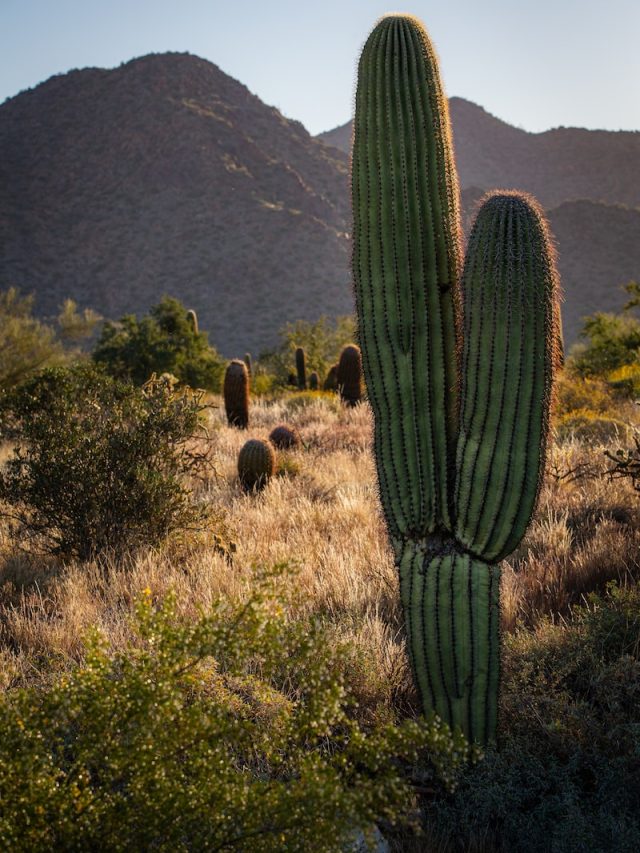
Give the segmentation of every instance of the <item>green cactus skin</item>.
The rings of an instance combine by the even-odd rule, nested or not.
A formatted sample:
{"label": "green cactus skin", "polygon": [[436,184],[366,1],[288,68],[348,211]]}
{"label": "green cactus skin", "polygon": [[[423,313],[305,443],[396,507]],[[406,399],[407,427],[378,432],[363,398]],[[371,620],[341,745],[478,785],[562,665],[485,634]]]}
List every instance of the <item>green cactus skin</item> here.
{"label": "green cactus skin", "polygon": [[248,373],[250,378],[252,375],[252,359],[251,354],[247,352],[244,356],[244,362],[247,368]]}
{"label": "green cactus skin", "polygon": [[270,442],[262,439],[250,439],[241,448],[238,458],[238,475],[244,491],[255,491],[262,490],[274,475],[276,468],[276,454],[274,448]]}
{"label": "green cactus skin", "polygon": [[330,368],[323,384],[323,390],[328,391],[336,391],[338,387],[337,377],[338,365],[337,363],[330,367]]}
{"label": "green cactus skin", "polygon": [[316,392],[319,388],[319,377],[317,371],[312,371],[309,378],[309,389]]}
{"label": "green cactus skin", "polygon": [[248,371],[243,361],[233,360],[228,364],[224,378],[223,391],[226,414],[229,425],[243,429],[248,428],[249,418],[249,406],[250,384]]}
{"label": "green cactus skin", "polygon": [[532,198],[511,191],[487,196],[474,224],[462,277],[460,273],[460,234],[457,186],[446,101],[441,87],[435,52],[421,23],[411,16],[394,15],[383,18],[368,37],[359,64],[352,162],[354,288],[365,379],[375,421],[374,446],[381,501],[398,568],[409,656],[424,712],[433,712],[482,746],[496,740],[500,652],[499,615],[500,561],[516,547],[527,527],[536,502],[544,465],[550,399],[559,330],[558,283],[552,247],[541,211]]}
{"label": "green cactus skin", "polygon": [[187,319],[192,328],[195,335],[199,335],[198,319],[195,310],[191,309],[187,311]]}
{"label": "green cactus skin", "polygon": [[349,406],[355,406],[362,398],[362,360],[360,348],[355,343],[343,347],[338,364],[336,379],[341,399]]}
{"label": "green cactus skin", "polygon": [[300,434],[296,428],[290,425],[284,424],[280,424],[272,430],[269,436],[269,440],[276,449],[293,449],[302,446],[302,440]]}
{"label": "green cactus skin", "polygon": [[302,347],[298,347],[295,352],[295,356],[297,376],[297,386],[299,390],[304,390],[307,388],[306,373],[306,358],[304,349]]}

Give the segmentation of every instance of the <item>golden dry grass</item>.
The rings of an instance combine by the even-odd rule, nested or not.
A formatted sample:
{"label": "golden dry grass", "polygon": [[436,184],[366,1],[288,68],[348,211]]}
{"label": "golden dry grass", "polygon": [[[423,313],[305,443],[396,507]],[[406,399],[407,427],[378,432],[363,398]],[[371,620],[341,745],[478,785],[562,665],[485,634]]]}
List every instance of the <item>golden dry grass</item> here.
{"label": "golden dry grass", "polygon": [[[126,566],[116,566],[107,557],[100,563],[59,565],[53,560],[18,554],[6,534],[0,540],[0,651],[3,688],[45,678],[52,669],[69,666],[83,655],[83,638],[90,626],[97,625],[115,647],[122,647],[130,635],[129,617],[136,600],[147,587],[158,599],[174,589],[182,613],[194,614],[220,596],[245,597],[255,583],[257,571],[286,561],[294,570],[283,579],[292,594],[291,612],[299,618],[320,617],[328,623],[337,641],[345,641],[349,649],[347,677],[365,718],[393,716],[416,707],[405,657],[396,577],[376,494],[374,465],[370,447],[371,423],[368,406],[346,409],[332,395],[293,394],[277,401],[253,403],[250,429],[244,432],[227,426],[219,399],[214,401],[209,427],[217,474],[201,487],[201,497],[224,509],[226,533],[238,546],[230,563],[208,543],[196,540],[133,556]],[[504,567],[502,597],[503,627],[510,631],[520,622],[533,626],[544,612],[563,616],[584,594],[613,578],[622,579],[639,575],[640,513],[638,498],[624,481],[608,482],[603,447],[570,441],[555,447],[537,513],[526,539]],[[275,424],[290,421],[301,431],[305,448],[281,454],[282,471],[260,495],[243,493],[236,476],[236,457],[247,437],[266,438]]]}

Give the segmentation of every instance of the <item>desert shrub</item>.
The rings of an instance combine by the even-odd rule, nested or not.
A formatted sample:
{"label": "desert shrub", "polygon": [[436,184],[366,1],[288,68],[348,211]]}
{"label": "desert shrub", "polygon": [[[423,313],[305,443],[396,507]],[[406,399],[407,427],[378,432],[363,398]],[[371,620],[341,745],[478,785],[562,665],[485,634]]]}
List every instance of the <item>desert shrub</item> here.
{"label": "desert shrub", "polygon": [[46,366],[60,365],[77,356],[72,346],[90,336],[99,316],[89,310],[79,313],[73,300],[66,300],[57,319],[52,324],[33,318],[33,296],[20,296],[15,287],[0,293],[0,388],[7,389],[14,387],[38,370]]}
{"label": "desert shrub", "polygon": [[483,763],[470,770],[453,795],[435,801],[426,812],[434,833],[449,839],[449,850],[483,849],[516,853],[575,853],[586,850],[602,853],[640,850],[640,591],[638,587],[620,588],[612,586],[604,596],[591,595],[585,607],[574,609],[571,621],[559,625],[546,620],[533,632],[522,630],[506,640],[502,717],[504,736],[501,751],[488,755]]}
{"label": "desert shrub", "polygon": [[573,350],[568,361],[568,368],[571,372],[583,377],[604,377],[611,372],[627,365],[639,363],[640,339],[640,320],[627,314],[597,313],[585,319],[581,333],[581,337],[584,342]]}
{"label": "desert shrub", "polygon": [[631,482],[634,489],[640,493],[640,435],[636,432],[634,435],[634,447],[630,448],[604,451],[611,465],[607,471],[611,479],[625,479]]}
{"label": "desert shrub", "polygon": [[134,384],[142,385],[154,374],[168,373],[193,388],[202,388],[212,391],[219,391],[225,362],[213,347],[209,345],[207,333],[196,330],[187,315],[187,309],[177,299],[165,297],[140,320],[133,315],[125,315],[117,323],[105,322],[93,353],[93,360],[116,378],[131,380]]}
{"label": "desert shrub", "polygon": [[563,371],[558,377],[555,384],[556,403],[554,409],[555,416],[559,418],[569,413],[584,409],[600,414],[609,410],[613,403],[609,387],[605,381],[597,379],[592,379],[569,375]]}
{"label": "desert shrub", "polygon": [[640,363],[625,365],[610,373],[607,377],[607,384],[617,399],[635,399],[640,396]]}
{"label": "desert shrub", "polygon": [[208,460],[190,451],[189,442],[199,430],[199,415],[204,407],[199,394],[174,391],[170,382],[155,379],[141,388],[115,380],[88,364],[67,368],[49,368],[3,398],[1,407],[4,438],[14,439],[14,452],[0,473],[0,500],[6,503],[15,534],[22,543],[61,555],[86,559],[106,549],[120,555],[128,549],[157,544],[174,531],[204,524],[207,512],[196,503],[184,477],[200,473]]}
{"label": "desert shrub", "polygon": [[613,441],[626,439],[630,431],[630,427],[622,421],[614,417],[609,417],[587,409],[580,409],[569,413],[557,419],[556,428],[556,436],[559,443],[573,438],[586,443],[599,444],[607,444]]}
{"label": "desert shrub", "polygon": [[431,779],[450,785],[466,756],[465,742],[437,721],[390,724],[365,731],[347,712],[347,696],[339,675],[340,650],[330,646],[317,626],[288,621],[283,607],[262,590],[245,603],[219,601],[195,622],[180,621],[172,598],[154,607],[149,591],[138,605],[132,641],[119,652],[111,651],[97,633],[91,640],[84,664],[38,688],[6,691],[0,700],[0,847],[30,853],[53,850],[150,851],[336,851],[359,828],[367,829],[378,819],[394,822],[406,816],[415,799],[405,769],[417,760],[430,769]]}

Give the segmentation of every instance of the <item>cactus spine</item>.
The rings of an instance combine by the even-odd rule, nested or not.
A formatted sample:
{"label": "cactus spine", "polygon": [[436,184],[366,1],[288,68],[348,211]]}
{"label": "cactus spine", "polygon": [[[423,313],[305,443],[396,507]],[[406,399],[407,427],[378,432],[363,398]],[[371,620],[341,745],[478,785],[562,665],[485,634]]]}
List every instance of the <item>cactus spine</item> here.
{"label": "cactus spine", "polygon": [[197,315],[195,310],[191,309],[187,311],[187,319],[195,335],[197,336],[199,332],[198,321]]}
{"label": "cactus spine", "polygon": [[411,16],[394,15],[383,18],[368,37],[359,63],[352,169],[354,228],[353,273],[364,372],[375,421],[375,453],[381,500],[397,562],[410,660],[424,711],[433,711],[481,745],[496,740],[499,662],[499,563],[521,540],[535,505],[543,466],[558,326],[557,277],[544,218],[535,202],[518,193],[490,195],[478,214],[469,243],[461,288],[458,189],[449,128],[448,105],[441,87],[435,53],[422,24]]}
{"label": "cactus spine", "polygon": [[297,386],[299,390],[305,390],[307,386],[306,377],[306,358],[304,349],[302,347],[298,347],[295,352],[295,356],[297,375]]}
{"label": "cactus spine", "polygon": [[242,486],[246,491],[263,489],[275,473],[276,465],[276,454],[272,444],[268,441],[260,439],[250,439],[241,448],[238,458],[238,473]]}
{"label": "cactus spine", "polygon": [[338,364],[336,379],[339,392],[342,400],[349,406],[354,406],[362,399],[362,360],[360,348],[355,343],[343,347]]}
{"label": "cactus spine", "polygon": [[248,428],[249,418],[249,391],[250,385],[248,371],[243,361],[233,360],[227,366],[224,379],[223,390],[226,414],[229,425],[244,429]]}

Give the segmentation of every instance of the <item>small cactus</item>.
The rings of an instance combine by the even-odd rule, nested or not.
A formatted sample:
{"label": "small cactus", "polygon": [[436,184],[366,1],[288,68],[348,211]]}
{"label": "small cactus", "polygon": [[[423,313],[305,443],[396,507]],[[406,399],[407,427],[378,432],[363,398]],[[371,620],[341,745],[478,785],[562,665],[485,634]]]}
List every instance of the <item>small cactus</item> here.
{"label": "small cactus", "polygon": [[252,359],[251,355],[248,351],[244,356],[244,362],[247,368],[248,373],[251,378],[252,374]]}
{"label": "small cactus", "polygon": [[307,386],[306,377],[306,358],[304,349],[301,346],[296,349],[295,355],[297,375],[297,385],[299,390],[305,390]]}
{"label": "small cactus", "polygon": [[229,425],[244,429],[248,428],[249,416],[249,376],[245,362],[238,360],[233,360],[228,365],[225,373],[223,390],[226,414]]}
{"label": "small cactus", "polygon": [[241,448],[238,458],[238,473],[243,489],[247,491],[263,489],[274,475],[276,468],[276,454],[273,445],[268,441],[260,439],[250,439]]}
{"label": "small cactus", "polygon": [[301,436],[296,428],[285,424],[280,424],[272,430],[269,436],[269,440],[276,449],[290,449],[299,447],[302,443]]}
{"label": "small cactus", "polygon": [[362,360],[360,348],[355,343],[345,347],[342,351],[338,365],[336,378],[339,392],[342,400],[349,406],[354,406],[362,399]]}
{"label": "small cactus", "polygon": [[195,335],[199,334],[198,320],[197,315],[195,310],[191,309],[187,311],[187,319]]}
{"label": "small cactus", "polygon": [[323,384],[323,389],[326,391],[336,391],[338,387],[337,375],[338,367],[338,363],[332,365]]}
{"label": "small cactus", "polygon": [[317,372],[313,371],[310,375],[309,380],[309,386],[310,390],[315,391],[319,390],[319,377]]}

